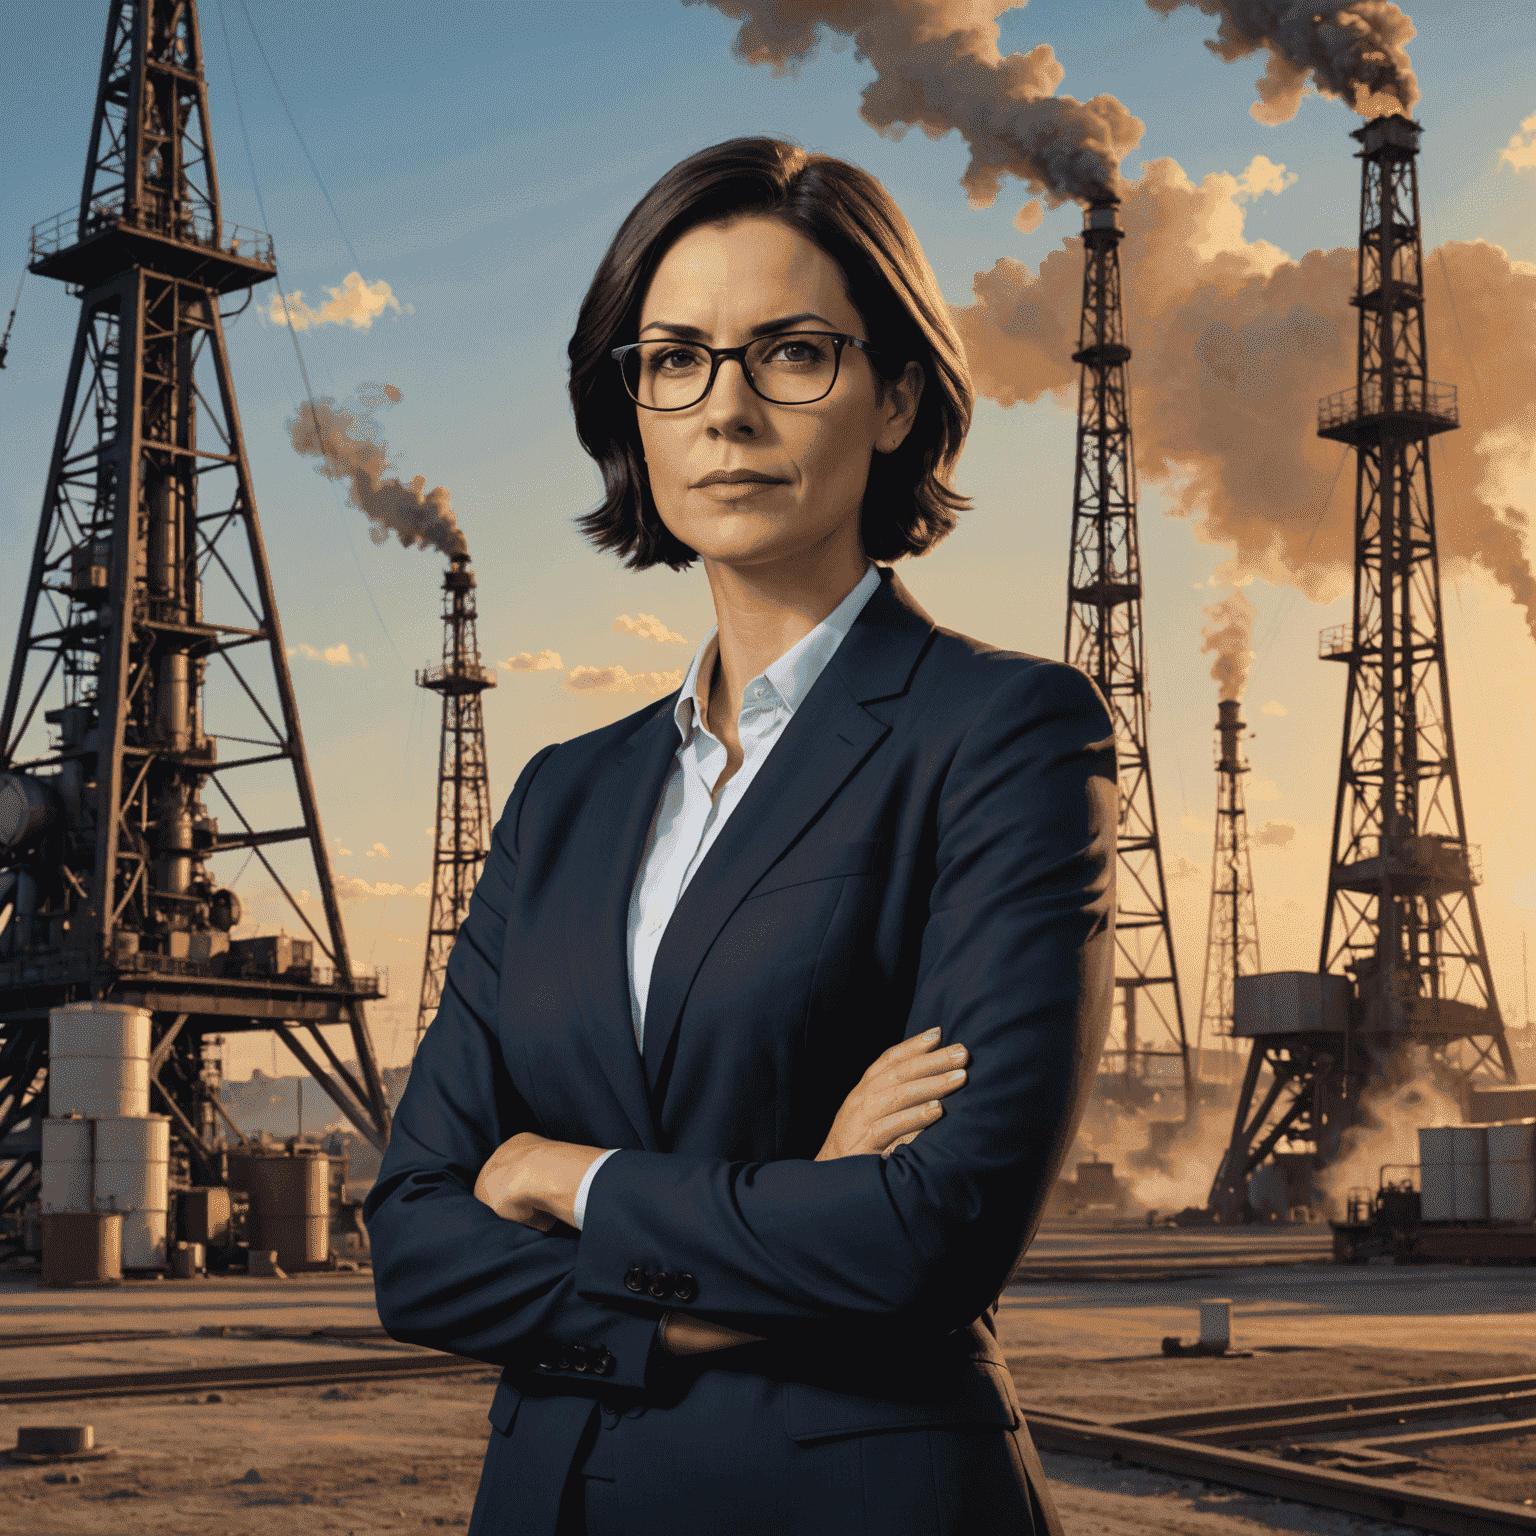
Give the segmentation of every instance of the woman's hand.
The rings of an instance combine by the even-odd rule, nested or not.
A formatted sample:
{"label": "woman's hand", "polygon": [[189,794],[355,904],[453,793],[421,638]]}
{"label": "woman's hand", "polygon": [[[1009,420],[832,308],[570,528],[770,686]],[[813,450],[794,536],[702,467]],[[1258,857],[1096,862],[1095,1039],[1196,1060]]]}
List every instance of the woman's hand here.
{"label": "woman's hand", "polygon": [[761,1336],[752,1335],[717,1323],[673,1313],[667,1314],[666,1328],[662,1332],[661,1342],[664,1351],[679,1357],[711,1352],[761,1340]]}
{"label": "woman's hand", "polygon": [[968,1052],[962,1044],[940,1050],[941,1029],[936,1028],[886,1049],[874,1062],[846,1098],[816,1159],[820,1161],[876,1152],[887,1158],[895,1147],[911,1141],[944,1113],[938,1100],[965,1084]]}
{"label": "woman's hand", "polygon": [[557,1220],[573,1226],[575,1196],[586,1170],[604,1150],[551,1140],[530,1132],[518,1133],[499,1146],[483,1166],[477,1178],[473,1194],[499,1216],[547,1232]]}

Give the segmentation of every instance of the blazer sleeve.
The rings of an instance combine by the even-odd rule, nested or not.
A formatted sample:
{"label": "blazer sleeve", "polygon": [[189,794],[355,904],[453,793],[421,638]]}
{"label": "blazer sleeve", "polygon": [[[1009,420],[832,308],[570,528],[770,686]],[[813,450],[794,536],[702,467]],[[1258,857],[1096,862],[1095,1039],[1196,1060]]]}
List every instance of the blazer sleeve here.
{"label": "blazer sleeve", "polygon": [[576,1290],[593,1301],[619,1300],[630,1265],[692,1275],[687,1310],[779,1339],[825,1323],[943,1334],[970,1323],[996,1298],[1027,1244],[1079,1118],[1108,1026],[1113,984],[1114,877],[1118,812],[1113,729],[1099,693],[1085,675],[1066,665],[1039,662],[1016,670],[989,695],[956,748],[938,796],[935,873],[906,1035],[942,1025],[946,1043],[963,1042],[971,1052],[968,1082],[944,1101],[944,1116],[891,1155],[749,1163],[626,1149],[608,1161],[593,1180],[576,1265]]}
{"label": "blazer sleeve", "polygon": [[505,930],[517,868],[519,817],[528,789],[553,747],[541,752],[525,766],[494,833],[491,849],[450,960],[439,1011],[418,1047],[377,1181],[365,1203],[378,1313],[391,1337],[498,1365],[529,1365],[554,1346],[577,1344],[615,1357],[607,1379],[617,1385],[642,1386],[657,1319],[621,1314],[575,1290],[576,1232],[559,1224],[547,1233],[499,1217],[472,1193],[481,1167],[498,1145],[519,1131],[542,1129],[506,1071],[496,1029]]}

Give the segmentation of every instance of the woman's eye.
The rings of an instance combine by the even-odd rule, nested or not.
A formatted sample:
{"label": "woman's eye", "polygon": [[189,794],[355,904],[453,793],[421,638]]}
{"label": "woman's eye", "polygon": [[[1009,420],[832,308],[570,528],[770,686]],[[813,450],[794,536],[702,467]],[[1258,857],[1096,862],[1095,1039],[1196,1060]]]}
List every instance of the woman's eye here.
{"label": "woman's eye", "polygon": [[676,348],[659,354],[654,360],[652,366],[663,371],[683,371],[690,367],[699,366],[700,360],[697,354],[688,349]]}
{"label": "woman's eye", "polygon": [[772,350],[767,361],[774,363],[797,364],[813,364],[821,362],[825,356],[823,344],[801,337],[786,340]]}

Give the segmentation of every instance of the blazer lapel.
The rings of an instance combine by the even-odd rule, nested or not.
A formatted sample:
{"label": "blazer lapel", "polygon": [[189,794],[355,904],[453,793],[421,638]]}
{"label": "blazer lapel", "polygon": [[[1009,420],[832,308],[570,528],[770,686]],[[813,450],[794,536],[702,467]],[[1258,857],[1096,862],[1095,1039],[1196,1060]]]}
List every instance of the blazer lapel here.
{"label": "blazer lapel", "polygon": [[644,1063],[647,1088],[654,1093],[694,977],[722,927],[750,891],[891,729],[861,705],[903,692],[934,625],[888,568],[881,568],[881,588],[872,595],[837,651],[794,715],[686,889],[666,929],[653,968],[645,1015]]}
{"label": "blazer lapel", "polygon": [[582,885],[583,894],[596,905],[573,901],[566,916],[571,978],[584,1025],[611,1086],[645,1151],[660,1150],[648,1103],[642,1063],[634,1039],[627,952],[628,907],[647,833],[678,743],[670,699],[650,719],[640,725],[597,778],[572,852],[577,865],[601,874]]}

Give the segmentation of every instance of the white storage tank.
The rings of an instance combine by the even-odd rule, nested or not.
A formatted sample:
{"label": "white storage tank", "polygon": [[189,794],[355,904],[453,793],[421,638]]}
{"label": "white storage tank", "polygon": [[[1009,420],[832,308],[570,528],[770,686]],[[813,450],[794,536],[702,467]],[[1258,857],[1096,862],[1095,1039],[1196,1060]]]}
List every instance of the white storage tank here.
{"label": "white storage tank", "polygon": [[75,1113],[88,1118],[148,1115],[151,1014],[140,1007],[104,1002],[83,1002],[51,1009],[48,1085],[50,1111],[55,1118]]}
{"label": "white storage tank", "polygon": [[1418,1131],[1420,1169],[1421,1219],[1425,1221],[1448,1221],[1455,1219],[1455,1206],[1453,1172],[1453,1127],[1421,1127]]}
{"label": "white storage tank", "polygon": [[1488,1220],[1487,1148],[1486,1127],[1482,1125],[1452,1126],[1452,1170],[1454,1217],[1458,1220]]}
{"label": "white storage tank", "polygon": [[1489,1216],[1494,1221],[1530,1222],[1536,1219],[1536,1119],[1527,1119],[1518,1122],[1488,1125],[1486,1129]]}
{"label": "white storage tank", "polygon": [[169,1148],[169,1116],[101,1117],[96,1122],[94,1177],[96,1210],[123,1212],[121,1263],[128,1268],[156,1267],[166,1264]]}
{"label": "white storage tank", "polygon": [[92,1211],[93,1121],[77,1115],[44,1119],[41,1126],[41,1165],[40,1214]]}

